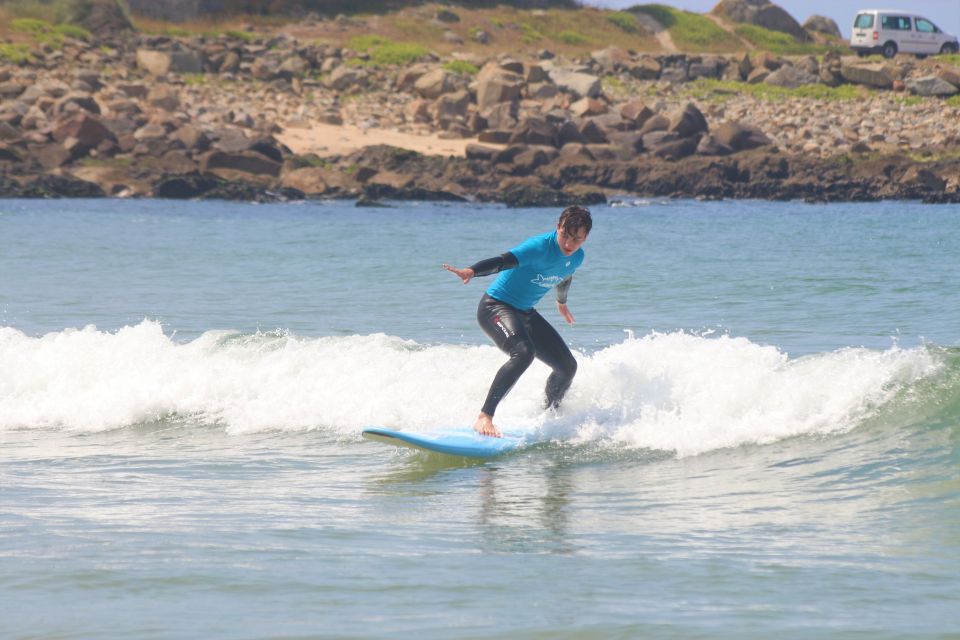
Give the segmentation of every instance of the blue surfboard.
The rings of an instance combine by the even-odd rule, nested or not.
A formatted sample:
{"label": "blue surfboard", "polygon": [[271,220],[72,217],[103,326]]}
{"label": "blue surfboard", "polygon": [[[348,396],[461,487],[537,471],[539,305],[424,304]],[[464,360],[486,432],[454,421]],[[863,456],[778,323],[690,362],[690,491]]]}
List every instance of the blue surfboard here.
{"label": "blue surfboard", "polygon": [[362,431],[362,436],[368,439],[389,444],[458,456],[477,458],[489,458],[505,454],[518,448],[525,441],[522,436],[504,433],[500,438],[481,435],[469,427],[447,429],[427,434],[400,431],[382,428],[368,427]]}

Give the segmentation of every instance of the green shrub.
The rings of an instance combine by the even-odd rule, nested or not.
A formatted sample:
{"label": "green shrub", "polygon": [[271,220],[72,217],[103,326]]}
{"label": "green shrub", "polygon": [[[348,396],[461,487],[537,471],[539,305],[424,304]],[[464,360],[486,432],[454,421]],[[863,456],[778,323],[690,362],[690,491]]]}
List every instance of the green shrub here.
{"label": "green shrub", "polygon": [[415,43],[393,43],[391,42],[374,49],[371,53],[371,59],[374,64],[381,65],[408,65],[429,54],[429,51],[424,47]]}
{"label": "green shrub", "polygon": [[70,24],[60,24],[53,28],[54,32],[59,34],[64,37],[78,40],[87,41],[91,40],[91,33],[87,30],[79,26]]}
{"label": "green shrub", "polygon": [[14,44],[0,43],[0,60],[4,60],[8,62],[17,64],[29,61],[32,57],[28,46],[23,44]]}
{"label": "green shrub", "polygon": [[384,37],[375,35],[365,35],[351,38],[347,44],[348,48],[361,52],[369,53],[369,61],[353,58],[347,63],[356,66],[389,66],[408,65],[429,54],[428,50],[420,44],[405,42],[396,42]]}
{"label": "green shrub", "polygon": [[638,33],[641,31],[641,27],[635,16],[633,14],[622,11],[620,12],[615,12],[607,16],[606,19],[611,23],[627,33]]}
{"label": "green shrub", "polygon": [[453,60],[444,64],[443,68],[454,73],[465,75],[476,75],[480,69],[471,63],[463,60]]}
{"label": "green shrub", "polygon": [[568,45],[578,45],[585,44],[589,41],[577,32],[567,30],[561,32],[556,35],[555,39]]}
{"label": "green shrub", "polygon": [[52,30],[51,24],[43,20],[32,18],[19,18],[11,21],[10,26],[11,31],[28,34],[35,37],[48,33]]}

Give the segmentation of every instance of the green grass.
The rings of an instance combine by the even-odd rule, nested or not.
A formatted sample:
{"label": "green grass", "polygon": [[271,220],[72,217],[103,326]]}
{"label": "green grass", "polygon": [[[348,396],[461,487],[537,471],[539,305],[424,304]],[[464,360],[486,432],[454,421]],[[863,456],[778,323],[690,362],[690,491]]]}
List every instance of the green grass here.
{"label": "green grass", "polygon": [[606,20],[627,33],[641,33],[642,27],[633,14],[623,11],[619,11],[606,16]]}
{"label": "green grass", "polygon": [[957,94],[943,100],[944,104],[951,107],[960,108],[960,94]]}
{"label": "green grass", "polygon": [[543,33],[536,27],[528,23],[523,23],[519,25],[522,32],[521,40],[526,44],[535,44],[545,37]]}
{"label": "green grass", "polygon": [[691,12],[683,11],[664,5],[654,4],[632,6],[629,11],[635,13],[643,13],[652,17],[668,31],[674,43],[680,48],[686,51],[703,52],[725,52],[741,50],[742,45],[738,39],[725,31],[703,15]]}
{"label": "green grass", "polygon": [[72,12],[74,0],[18,0],[14,2],[3,2],[3,9],[6,14],[15,18],[31,18],[54,24],[67,20]]}
{"label": "green grass", "polygon": [[397,66],[408,65],[429,54],[429,50],[420,44],[407,42],[396,42],[384,37],[375,35],[365,35],[351,38],[347,47],[356,51],[368,53],[370,57],[370,61],[359,61],[355,64],[362,66],[370,65],[379,66]]}
{"label": "green grass", "polygon": [[255,41],[257,38],[256,34],[252,33],[248,31],[240,30],[228,30],[224,32],[227,37],[240,40],[249,43]]}
{"label": "green grass", "polygon": [[364,35],[351,38],[347,43],[347,47],[358,52],[367,52],[375,48],[382,46],[391,42],[390,40],[384,37],[375,35]]}
{"label": "green grass", "polygon": [[465,75],[475,75],[479,72],[479,68],[469,62],[462,60],[453,60],[444,64],[443,68],[454,73]]}
{"label": "green grass", "polygon": [[759,26],[748,24],[738,24],[734,30],[736,34],[759,49],[780,55],[793,55],[822,54],[827,47],[818,45],[798,42],[793,36],[782,32],[770,30]]}
{"label": "green grass", "polygon": [[960,54],[951,54],[949,55],[942,55],[935,57],[938,61],[955,66],[960,67]]}
{"label": "green grass", "polygon": [[16,44],[0,43],[0,60],[4,60],[8,62],[17,64],[27,62],[32,58],[29,46],[22,44]]}
{"label": "green grass", "polygon": [[737,94],[748,95],[756,99],[772,102],[779,102],[799,98],[804,98],[828,101],[845,102],[861,100],[870,95],[871,90],[855,85],[848,84],[832,87],[820,84],[805,85],[793,89],[760,83],[756,84],[700,78],[689,85],[689,89],[694,97],[706,100],[724,101]]}
{"label": "green grass", "polygon": [[68,37],[87,41],[90,37],[90,32],[78,26],[67,24],[52,25],[48,22],[37,18],[20,18],[10,21],[10,31],[27,34],[39,43],[48,45],[55,49],[60,49]]}

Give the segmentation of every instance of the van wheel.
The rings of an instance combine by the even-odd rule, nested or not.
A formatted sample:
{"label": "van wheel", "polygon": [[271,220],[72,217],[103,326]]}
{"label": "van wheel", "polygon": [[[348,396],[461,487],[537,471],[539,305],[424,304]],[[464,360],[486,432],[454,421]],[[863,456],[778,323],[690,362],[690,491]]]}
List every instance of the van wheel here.
{"label": "van wheel", "polygon": [[888,58],[892,58],[896,56],[898,49],[896,43],[891,41],[884,44],[882,49],[882,53],[883,57]]}
{"label": "van wheel", "polygon": [[939,53],[949,55],[958,53],[958,45],[953,43],[945,43],[941,49]]}

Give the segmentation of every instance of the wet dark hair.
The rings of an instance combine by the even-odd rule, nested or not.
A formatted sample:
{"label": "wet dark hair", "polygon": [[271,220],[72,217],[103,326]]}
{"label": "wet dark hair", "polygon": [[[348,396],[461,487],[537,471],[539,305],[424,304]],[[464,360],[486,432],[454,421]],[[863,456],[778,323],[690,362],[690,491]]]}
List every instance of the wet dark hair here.
{"label": "wet dark hair", "polygon": [[566,233],[575,235],[578,229],[583,229],[588,235],[592,227],[592,219],[590,211],[583,207],[576,205],[572,205],[563,210],[559,219],[558,225]]}

